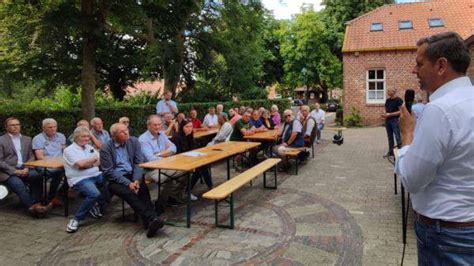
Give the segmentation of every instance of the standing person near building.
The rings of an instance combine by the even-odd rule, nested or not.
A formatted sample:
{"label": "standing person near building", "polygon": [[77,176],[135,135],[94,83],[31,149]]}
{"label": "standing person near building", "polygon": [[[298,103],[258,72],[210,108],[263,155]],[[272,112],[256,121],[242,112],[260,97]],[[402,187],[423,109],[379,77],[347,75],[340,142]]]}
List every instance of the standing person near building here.
{"label": "standing person near building", "polygon": [[178,113],[178,109],[177,104],[175,101],[171,100],[172,95],[171,91],[167,90],[166,90],[163,95],[163,99],[158,102],[156,106],[156,114],[162,117],[167,113],[169,113],[173,114],[173,116]]}
{"label": "standing person near building", "polygon": [[469,53],[461,37],[454,32],[446,32],[419,40],[415,66],[413,72],[418,78],[422,89],[429,93],[430,101],[425,108],[422,116],[415,128],[416,121],[414,116],[409,114],[404,106],[401,111],[401,127],[403,146],[399,151],[399,156],[395,169],[405,187],[411,194],[413,208],[415,212],[415,231],[417,235],[418,265],[474,265],[474,128],[474,87],[466,74],[470,61]]}
{"label": "standing person near building", "polygon": [[321,136],[321,132],[323,129],[325,125],[325,111],[320,108],[320,104],[316,102],[315,104],[315,108],[312,112],[311,110],[310,116],[314,118],[317,124],[316,138],[316,142],[319,143],[320,143]]}
{"label": "standing person near building", "polygon": [[401,148],[400,126],[399,122],[400,112],[400,108],[403,104],[403,100],[396,96],[396,89],[390,88],[387,92],[388,97],[385,103],[385,113],[381,115],[381,118],[385,119],[385,124],[388,140],[388,153],[383,157],[393,156],[394,142],[394,135],[396,140],[398,148]]}

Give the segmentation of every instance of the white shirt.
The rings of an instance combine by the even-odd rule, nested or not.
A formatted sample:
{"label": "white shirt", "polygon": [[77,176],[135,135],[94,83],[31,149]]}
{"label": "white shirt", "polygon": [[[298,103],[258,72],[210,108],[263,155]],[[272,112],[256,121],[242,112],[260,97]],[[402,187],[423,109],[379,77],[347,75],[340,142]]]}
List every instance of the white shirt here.
{"label": "white shirt", "polygon": [[419,213],[430,218],[456,222],[463,222],[474,221],[474,88],[467,76],[450,81],[439,88],[430,96],[430,102],[426,106],[415,130],[413,143],[399,150],[399,157],[395,169],[406,189],[412,193],[413,208]]}
{"label": "white shirt", "polygon": [[205,117],[203,123],[206,127],[214,126],[218,124],[218,116],[216,114],[212,115],[208,113]]}
{"label": "white shirt", "polygon": [[17,167],[21,167],[23,164],[23,160],[21,150],[21,134],[15,135],[8,134],[10,137],[14,145],[17,156]]}
{"label": "white shirt", "polygon": [[82,180],[99,175],[101,172],[98,167],[93,167],[85,169],[80,169],[73,165],[78,161],[87,158],[95,157],[99,158],[99,153],[90,145],[86,143],[85,148],[79,146],[74,142],[63,151],[64,165],[65,172],[69,186],[71,187],[73,186]]}
{"label": "white shirt", "polygon": [[315,119],[317,124],[324,124],[325,122],[325,111],[321,109],[320,108],[317,112],[315,108],[312,112],[311,110],[310,116],[311,116]]}
{"label": "white shirt", "polygon": [[[315,120],[311,119],[310,120],[311,116],[308,116],[306,120],[306,131],[304,133],[305,136],[311,136],[311,133],[315,125]],[[304,123],[303,121],[302,123]]]}
{"label": "white shirt", "polygon": [[229,123],[231,122],[225,122],[221,127],[219,131],[212,141],[208,143],[210,144],[207,145],[212,145],[218,143],[216,142],[221,142],[228,141],[233,131],[233,126]]}

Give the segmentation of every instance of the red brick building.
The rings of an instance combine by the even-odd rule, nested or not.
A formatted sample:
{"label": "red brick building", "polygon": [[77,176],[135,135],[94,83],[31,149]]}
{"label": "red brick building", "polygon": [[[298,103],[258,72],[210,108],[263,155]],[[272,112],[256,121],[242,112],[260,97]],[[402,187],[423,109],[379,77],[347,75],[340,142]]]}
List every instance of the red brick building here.
{"label": "red brick building", "polygon": [[351,114],[351,108],[355,107],[362,115],[364,124],[375,125],[383,123],[380,115],[384,113],[384,103],[386,99],[386,92],[388,88],[396,88],[398,96],[403,98],[405,89],[412,89],[419,90],[419,84],[417,78],[411,72],[415,64],[416,50],[416,43],[420,38],[447,31],[457,31],[465,40],[474,34],[474,0],[439,0],[426,2],[385,5],[363,15],[347,23],[343,48],[343,58],[344,116],[346,117]]}

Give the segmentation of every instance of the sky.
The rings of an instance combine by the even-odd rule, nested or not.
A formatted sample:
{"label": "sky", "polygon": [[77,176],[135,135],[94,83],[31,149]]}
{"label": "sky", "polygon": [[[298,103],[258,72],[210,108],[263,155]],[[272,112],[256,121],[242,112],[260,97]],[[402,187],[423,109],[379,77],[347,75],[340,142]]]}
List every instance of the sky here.
{"label": "sky", "polygon": [[[324,7],[321,4],[322,0],[262,0],[263,5],[268,9],[273,11],[275,18],[280,19],[290,19],[293,14],[299,13],[302,4],[313,4],[315,10],[318,11]],[[415,2],[421,0],[397,0],[396,2],[400,3]]]}

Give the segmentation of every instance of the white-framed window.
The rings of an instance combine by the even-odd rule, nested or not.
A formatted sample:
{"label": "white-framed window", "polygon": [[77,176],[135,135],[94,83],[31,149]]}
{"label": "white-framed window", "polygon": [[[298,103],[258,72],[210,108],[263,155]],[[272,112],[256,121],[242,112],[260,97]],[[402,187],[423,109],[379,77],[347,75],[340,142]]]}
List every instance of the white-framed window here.
{"label": "white-framed window", "polygon": [[366,85],[367,91],[367,103],[385,103],[386,74],[384,69],[368,69],[367,72],[367,81]]}

